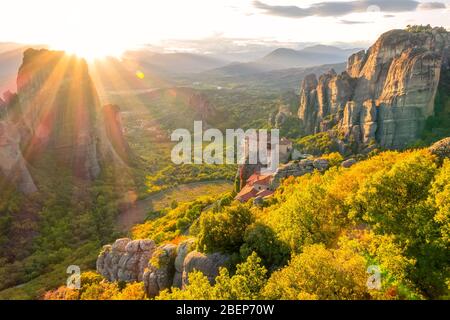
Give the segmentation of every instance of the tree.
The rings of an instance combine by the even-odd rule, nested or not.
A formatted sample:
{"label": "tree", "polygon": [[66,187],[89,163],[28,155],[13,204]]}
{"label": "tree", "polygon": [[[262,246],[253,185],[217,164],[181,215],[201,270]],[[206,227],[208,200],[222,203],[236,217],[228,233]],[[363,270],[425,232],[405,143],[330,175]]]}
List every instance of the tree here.
{"label": "tree", "polygon": [[[449,277],[448,264],[448,244],[441,237],[445,232],[445,214],[446,206],[442,196],[446,197],[448,183],[446,166],[438,171],[435,157],[425,150],[411,152],[405,152],[391,168],[386,168],[376,173],[367,179],[350,203],[352,214],[371,226],[375,232],[379,234],[394,235],[399,244],[406,248],[405,252],[408,257],[417,260],[413,270],[408,276],[427,296],[438,297],[446,292],[445,279]],[[439,210],[442,206],[444,214]],[[437,175],[439,171],[443,175]],[[436,182],[432,183],[436,176]]]}
{"label": "tree", "polygon": [[284,243],[278,239],[276,233],[269,227],[261,223],[257,222],[248,227],[244,236],[244,244],[241,246],[240,251],[242,258],[245,259],[253,253],[251,252],[256,252],[261,259],[264,265],[268,268],[275,269],[278,267],[284,266],[287,262],[290,254],[289,247]]}
{"label": "tree", "polygon": [[303,251],[300,255],[294,256],[288,266],[272,274],[263,292],[264,298],[275,299],[288,299],[292,300],[315,299],[366,299],[370,297],[366,284],[367,279],[366,268],[366,261],[362,256],[349,249],[326,249],[324,245],[320,244],[305,246]]}
{"label": "tree", "polygon": [[215,213],[211,211],[202,214],[199,224],[198,245],[199,250],[206,252],[228,252],[232,253],[238,251],[244,240],[245,229],[255,220],[248,208],[241,204],[232,206],[227,207],[221,212]]}

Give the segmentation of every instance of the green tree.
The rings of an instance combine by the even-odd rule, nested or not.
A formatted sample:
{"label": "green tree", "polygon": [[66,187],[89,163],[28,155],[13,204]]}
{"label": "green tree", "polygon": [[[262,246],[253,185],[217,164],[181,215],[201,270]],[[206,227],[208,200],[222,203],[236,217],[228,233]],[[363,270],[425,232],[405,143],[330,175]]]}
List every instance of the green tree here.
{"label": "green tree", "polygon": [[293,257],[288,266],[281,270],[273,273],[266,286],[263,293],[264,297],[271,299],[309,300],[314,299],[366,299],[370,297],[366,284],[367,279],[366,268],[366,261],[362,256],[347,248],[341,249],[327,249],[321,244],[313,244],[315,245],[306,246],[301,254]]}
{"label": "green tree", "polygon": [[289,247],[284,243],[278,239],[276,233],[269,227],[259,222],[257,222],[248,227],[244,236],[244,244],[241,246],[240,251],[242,258],[245,259],[253,253],[251,252],[256,252],[263,262],[266,267],[272,269],[283,266],[287,263],[290,253]]}
{"label": "green tree", "polygon": [[227,207],[221,212],[215,213],[211,211],[202,214],[199,224],[198,247],[201,251],[208,252],[237,252],[244,241],[244,236],[246,228],[255,220],[249,209],[243,205],[239,204],[233,206]]}

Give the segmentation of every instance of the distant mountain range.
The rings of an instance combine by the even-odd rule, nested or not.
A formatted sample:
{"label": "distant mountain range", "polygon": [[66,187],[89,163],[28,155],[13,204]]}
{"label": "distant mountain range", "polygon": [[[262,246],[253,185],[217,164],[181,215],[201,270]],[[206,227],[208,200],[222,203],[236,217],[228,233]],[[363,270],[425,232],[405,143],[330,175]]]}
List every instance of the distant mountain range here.
{"label": "distant mountain range", "polygon": [[[361,49],[342,49],[334,46],[316,45],[299,50],[284,48],[279,48],[262,57],[250,62],[234,62],[212,55],[181,52],[175,53],[157,53],[147,49],[128,51],[124,53],[121,59],[111,57],[102,62],[96,62],[92,71],[102,78],[106,90],[142,89],[152,87],[162,87],[169,86],[177,78],[186,76],[206,79],[223,80],[228,77],[234,78],[235,82],[246,82],[256,75],[262,75],[252,80],[266,82],[273,80],[277,82],[276,86],[290,87],[302,78],[306,68],[319,67],[319,73],[323,71],[322,65],[330,65],[338,70],[342,69],[341,63],[346,62],[348,56]],[[7,90],[15,91],[15,80],[18,68],[22,60],[22,54],[26,46],[13,43],[0,43],[0,94]],[[116,78],[119,76],[124,84],[117,88],[117,80],[114,85],[108,83],[108,78]],[[136,72],[141,72],[145,75],[145,79],[136,78]],[[300,75],[300,79],[294,79]]]}
{"label": "distant mountain range", "polygon": [[223,66],[229,63],[229,61],[208,55],[181,52],[175,53],[157,53],[145,50],[141,50],[137,51],[129,51],[124,54],[122,58],[123,61],[131,61],[136,62],[144,69],[150,70],[159,74],[175,74],[198,73]]}
{"label": "distant mountain range", "polygon": [[350,49],[343,49],[333,46],[317,45],[298,50],[284,48],[280,48],[275,50],[263,57],[252,62],[242,63],[237,62],[212,70],[206,72],[212,76],[243,76],[277,70],[295,68],[306,68],[316,66],[346,62],[348,57],[352,54],[361,50],[360,48]]}

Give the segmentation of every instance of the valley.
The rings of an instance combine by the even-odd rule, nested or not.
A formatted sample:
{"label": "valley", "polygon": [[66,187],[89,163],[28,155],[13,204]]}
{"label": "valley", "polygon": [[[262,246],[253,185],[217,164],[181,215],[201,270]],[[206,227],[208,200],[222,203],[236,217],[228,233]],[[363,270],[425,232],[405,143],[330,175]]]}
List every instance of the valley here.
{"label": "valley", "polygon": [[[316,44],[299,49],[279,48],[251,60],[236,62],[208,54],[179,52],[162,53],[144,49],[125,52],[123,56],[91,61],[61,51],[27,48],[18,62],[15,52],[8,68],[2,68],[1,86],[16,78],[17,93],[6,93],[0,101],[0,299],[97,300],[259,300],[263,299],[314,300],[409,300],[449,298],[450,148],[449,132],[450,34],[444,27],[412,26],[385,32],[367,49],[346,49]],[[261,163],[231,164],[175,164],[170,157],[175,142],[169,140],[173,130],[183,128],[193,132],[193,121],[202,121],[204,129],[279,129],[282,163],[271,175],[261,175]],[[81,287],[76,289],[66,286],[67,266],[80,266]],[[377,289],[367,286],[368,268],[378,267],[382,278]],[[11,58],[0,51],[0,60]]]}

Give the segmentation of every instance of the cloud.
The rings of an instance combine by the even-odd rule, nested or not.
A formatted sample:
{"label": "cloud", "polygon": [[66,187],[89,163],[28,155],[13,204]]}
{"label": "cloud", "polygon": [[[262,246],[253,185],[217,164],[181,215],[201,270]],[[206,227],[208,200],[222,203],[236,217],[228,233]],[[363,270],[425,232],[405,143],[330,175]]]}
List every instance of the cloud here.
{"label": "cloud", "polygon": [[340,20],[339,23],[344,24],[350,25],[361,24],[367,24],[372,23],[374,22],[368,21],[361,21],[345,20]]}
{"label": "cloud", "polygon": [[419,4],[418,8],[422,10],[430,10],[441,9],[445,9],[446,7],[447,6],[443,3],[439,2],[425,2],[427,3],[423,3]]}
{"label": "cloud", "polygon": [[400,12],[414,11],[419,8],[424,8],[429,10],[445,8],[445,4],[438,2],[423,3],[413,0],[355,0],[353,1],[349,1],[339,2],[335,1],[314,3],[308,7],[269,5],[260,1],[254,1],[253,6],[258,9],[262,10],[265,14],[284,17],[295,18],[303,18],[311,16],[330,17],[334,17],[343,16],[352,13],[358,13],[370,11],[392,12],[390,13]]}

